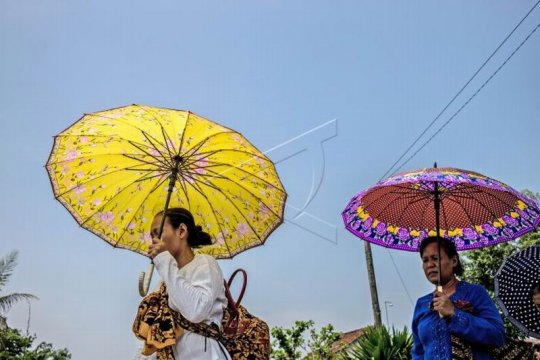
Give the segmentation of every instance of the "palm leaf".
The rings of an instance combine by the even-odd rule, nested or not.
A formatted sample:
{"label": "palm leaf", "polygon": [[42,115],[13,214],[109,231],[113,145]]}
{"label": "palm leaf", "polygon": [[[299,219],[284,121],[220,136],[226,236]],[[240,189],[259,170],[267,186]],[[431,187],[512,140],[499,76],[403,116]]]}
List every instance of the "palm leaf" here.
{"label": "palm leaf", "polygon": [[0,312],[4,312],[10,309],[14,304],[23,300],[37,300],[39,299],[35,295],[23,293],[14,293],[4,296],[0,297]]}
{"label": "palm leaf", "polygon": [[385,327],[369,327],[362,336],[342,357],[343,360],[404,360],[410,358],[412,349],[412,338],[406,327],[403,331],[397,331],[393,329],[391,334]]}
{"label": "palm leaf", "polygon": [[14,251],[3,257],[0,260],[0,289],[7,283],[16,265],[17,255],[18,257],[18,251]]}

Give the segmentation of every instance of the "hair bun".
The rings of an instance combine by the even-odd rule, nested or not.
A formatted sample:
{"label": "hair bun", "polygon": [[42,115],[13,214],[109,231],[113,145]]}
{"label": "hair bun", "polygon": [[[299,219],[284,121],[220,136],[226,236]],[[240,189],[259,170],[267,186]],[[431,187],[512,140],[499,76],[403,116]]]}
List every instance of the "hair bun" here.
{"label": "hair bun", "polygon": [[199,225],[197,225],[196,224],[195,229],[197,232],[201,232],[202,231],[202,227]]}

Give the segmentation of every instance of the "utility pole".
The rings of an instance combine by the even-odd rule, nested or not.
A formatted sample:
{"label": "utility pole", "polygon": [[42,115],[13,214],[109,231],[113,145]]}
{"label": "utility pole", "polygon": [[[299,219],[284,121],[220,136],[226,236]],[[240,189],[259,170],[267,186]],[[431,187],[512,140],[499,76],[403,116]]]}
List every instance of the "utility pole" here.
{"label": "utility pole", "polygon": [[370,243],[368,241],[364,241],[365,249],[366,263],[367,267],[370,290],[371,295],[373,312],[374,316],[374,326],[382,326],[381,316],[381,312],[379,304],[376,282],[375,273],[373,264],[373,260]]}

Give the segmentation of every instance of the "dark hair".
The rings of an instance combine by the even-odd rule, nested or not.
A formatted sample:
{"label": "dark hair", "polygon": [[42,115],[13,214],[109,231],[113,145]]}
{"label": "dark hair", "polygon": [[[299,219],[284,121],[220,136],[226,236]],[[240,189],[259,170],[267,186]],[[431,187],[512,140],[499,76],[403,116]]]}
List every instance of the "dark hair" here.
{"label": "dark hair", "polygon": [[[170,208],[165,211],[165,216],[169,223],[174,229],[178,229],[181,223],[185,224],[188,230],[189,235],[187,240],[188,244],[191,248],[199,248],[203,246],[210,245],[212,244],[212,240],[210,235],[202,230],[201,226],[195,224],[195,221],[193,216],[189,210],[182,208]],[[155,215],[162,215],[164,211],[162,211]]]}
{"label": "dark hair", "polygon": [[445,250],[444,251],[450,259],[455,256],[457,257],[457,264],[454,270],[454,274],[459,276],[463,275],[464,271],[463,267],[460,260],[455,244],[450,240],[445,238],[434,236],[429,236],[422,241],[419,248],[420,256],[422,256],[426,246],[432,243],[437,243],[438,239],[440,239],[441,250]]}
{"label": "dark hair", "polygon": [[531,294],[533,295],[540,294],[540,282],[536,284],[532,289]]}

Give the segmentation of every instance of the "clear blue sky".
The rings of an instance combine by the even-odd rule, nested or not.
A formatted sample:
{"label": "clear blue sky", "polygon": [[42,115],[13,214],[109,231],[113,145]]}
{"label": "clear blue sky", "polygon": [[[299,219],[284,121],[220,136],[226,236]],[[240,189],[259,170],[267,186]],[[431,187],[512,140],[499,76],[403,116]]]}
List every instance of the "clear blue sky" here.
{"label": "clear blue sky", "polygon": [[[244,305],[271,325],[290,326],[297,319],[313,319],[319,327],[331,322],[341,332],[371,324],[372,318],[363,244],[343,229],[340,213],[353,195],[376,182],[526,13],[536,1],[462,0],[450,2],[416,1],[206,1],[0,0],[0,120],[2,125],[0,195],[1,255],[19,249],[19,264],[6,291],[31,292],[41,298],[32,304],[31,331],[58,347],[68,347],[76,360],[130,358],[137,344],[130,330],[139,299],[136,288],[138,272],[147,268],[147,259],[112,247],[80,227],[54,198],[44,166],[51,148],[53,136],[86,113],[134,103],[190,110],[243,133],[261,150],[268,150],[336,118],[335,122],[295,140],[271,153],[289,196],[288,221],[272,234],[265,245],[220,263],[226,276],[239,266],[249,270],[250,280]],[[538,155],[540,127],[540,33],[534,35],[481,93],[404,169],[432,166],[433,162],[478,171],[520,189],[540,190]],[[389,300],[395,305],[388,309],[391,324],[409,325],[413,306],[401,284],[386,249],[373,246],[381,304]],[[434,128],[440,126],[477,89],[540,21],[540,9],[536,9]],[[432,289],[424,278],[417,254],[392,252],[413,300]],[[14,306],[7,319],[11,326],[26,329],[27,307],[24,303]],[[310,188],[321,179],[320,187],[305,210],[311,215],[296,220],[292,218],[309,198]],[[312,233],[335,235],[324,240]]]}

